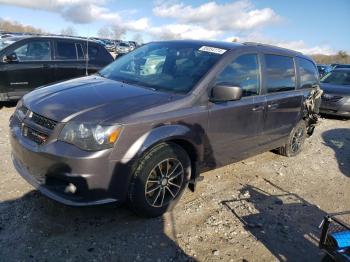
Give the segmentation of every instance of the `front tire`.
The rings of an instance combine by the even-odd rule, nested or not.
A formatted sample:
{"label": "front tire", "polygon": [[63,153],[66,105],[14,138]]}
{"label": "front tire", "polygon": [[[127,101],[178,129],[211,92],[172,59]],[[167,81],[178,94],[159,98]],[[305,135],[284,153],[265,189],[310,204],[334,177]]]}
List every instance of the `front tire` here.
{"label": "front tire", "polygon": [[301,120],[293,129],[290,134],[288,140],[287,144],[277,149],[278,153],[284,156],[291,157],[295,156],[301,152],[302,148],[303,145],[307,135],[307,130],[306,125],[304,120]]}
{"label": "front tire", "polygon": [[141,158],[134,172],[130,186],[128,195],[130,208],[138,215],[146,217],[155,217],[160,216],[173,206],[181,196],[188,182],[190,176],[191,162],[186,152],[178,145],[171,143],[161,143],[150,150]]}

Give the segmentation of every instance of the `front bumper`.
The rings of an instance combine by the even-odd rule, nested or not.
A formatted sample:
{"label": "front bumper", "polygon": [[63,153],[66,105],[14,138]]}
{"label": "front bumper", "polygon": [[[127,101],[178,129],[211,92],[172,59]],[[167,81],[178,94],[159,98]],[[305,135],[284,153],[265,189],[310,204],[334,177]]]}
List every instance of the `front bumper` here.
{"label": "front bumper", "polygon": [[110,160],[111,149],[95,152],[87,152],[79,149],[72,145],[56,140],[44,145],[38,145],[22,136],[19,128],[9,126],[11,127],[10,141],[12,148],[12,158],[14,166],[20,175],[29,183],[48,197],[61,203],[66,205],[77,206],[83,206],[103,204],[114,202],[119,202],[118,192],[114,190],[113,183],[114,176],[121,177],[116,168],[117,163]]}
{"label": "front bumper", "polygon": [[320,113],[323,114],[339,116],[346,117],[350,117],[350,104],[346,103],[346,99],[348,98],[344,98],[337,101],[329,101],[322,99],[321,105],[320,108]]}

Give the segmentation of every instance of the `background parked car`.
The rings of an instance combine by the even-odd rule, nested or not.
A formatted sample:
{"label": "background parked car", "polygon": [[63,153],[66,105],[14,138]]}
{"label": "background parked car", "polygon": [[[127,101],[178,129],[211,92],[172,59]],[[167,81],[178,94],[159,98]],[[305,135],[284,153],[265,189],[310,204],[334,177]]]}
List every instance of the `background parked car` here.
{"label": "background parked car", "polygon": [[[0,40],[0,101],[17,100],[25,94],[40,86],[59,81],[94,73],[113,61],[113,57],[108,53],[104,47],[92,41],[88,41],[76,38],[52,37],[32,37],[24,36],[22,37],[5,38]],[[88,48],[88,52],[89,62],[86,61],[87,53]]]}
{"label": "background parked car", "polygon": [[350,64],[336,64],[333,69],[350,68]]}
{"label": "background parked car", "polygon": [[320,109],[321,113],[340,116],[350,118],[350,69],[335,69],[321,80],[321,88],[323,89],[324,93],[322,97],[322,101]]}
{"label": "background parked car", "polygon": [[116,52],[118,55],[122,55],[127,53],[131,51],[133,49],[131,49],[129,44],[125,42],[121,42],[117,44],[116,47]]}
{"label": "background parked car", "polygon": [[322,64],[318,64],[317,67],[319,74],[320,78],[321,78],[327,74],[332,71],[332,67],[330,65]]}

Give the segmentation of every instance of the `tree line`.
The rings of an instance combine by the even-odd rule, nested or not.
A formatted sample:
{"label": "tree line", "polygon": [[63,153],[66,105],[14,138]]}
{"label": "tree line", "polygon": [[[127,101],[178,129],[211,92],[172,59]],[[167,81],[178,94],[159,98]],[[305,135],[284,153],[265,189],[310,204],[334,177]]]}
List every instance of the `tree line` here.
{"label": "tree line", "polygon": [[314,60],[319,64],[330,64],[335,63],[346,64],[350,64],[350,56],[344,51],[339,51],[337,54],[333,55],[325,55],[319,54],[311,55]]}

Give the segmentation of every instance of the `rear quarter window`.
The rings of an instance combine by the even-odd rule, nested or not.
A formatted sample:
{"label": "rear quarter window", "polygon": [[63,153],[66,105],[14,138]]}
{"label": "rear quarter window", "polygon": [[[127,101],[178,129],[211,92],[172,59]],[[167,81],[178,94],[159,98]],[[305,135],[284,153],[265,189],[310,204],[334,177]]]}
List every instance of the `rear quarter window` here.
{"label": "rear quarter window", "polygon": [[265,71],[266,75],[266,79],[265,84],[267,93],[271,93],[287,91],[295,89],[295,72],[294,61],[292,57],[284,56],[280,55],[264,54],[266,70]]}
{"label": "rear quarter window", "polygon": [[300,84],[299,88],[310,88],[314,85],[318,84],[319,80],[318,73],[318,71],[316,67],[312,62],[308,60],[303,58],[297,57],[298,67],[300,78]]}
{"label": "rear quarter window", "polygon": [[[107,50],[102,46],[95,44],[89,43],[88,50],[88,54],[90,62],[91,61],[104,62],[102,63],[107,64],[113,61],[113,58]],[[86,45],[85,48],[86,50]]]}

